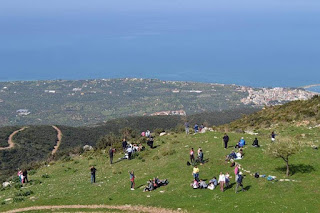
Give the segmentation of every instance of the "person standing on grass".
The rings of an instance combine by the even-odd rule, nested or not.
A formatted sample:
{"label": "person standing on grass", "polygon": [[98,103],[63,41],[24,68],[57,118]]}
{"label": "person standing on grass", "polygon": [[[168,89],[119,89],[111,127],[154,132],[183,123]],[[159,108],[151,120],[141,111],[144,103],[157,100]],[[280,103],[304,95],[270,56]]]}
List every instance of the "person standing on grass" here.
{"label": "person standing on grass", "polygon": [[202,149],[200,149],[199,156],[198,156],[200,163],[200,165],[203,165],[204,161],[203,162],[204,155]]}
{"label": "person standing on grass", "polygon": [[189,133],[189,124],[187,120],[184,125],[185,125],[185,131],[188,136]]}
{"label": "person standing on grass", "polygon": [[125,154],[127,147],[127,142],[125,138],[124,138],[122,143],[122,147]]}
{"label": "person standing on grass", "polygon": [[91,183],[95,183],[95,174],[97,169],[93,166],[90,168],[91,174]]}
{"label": "person standing on grass", "polygon": [[224,148],[227,149],[229,140],[229,136],[225,133],[224,137],[223,138],[224,144]]}
{"label": "person standing on grass", "polygon": [[135,177],[133,169],[131,172],[129,170],[130,180],[131,186],[131,190],[136,190],[134,189],[135,185],[135,181],[134,183]]}
{"label": "person standing on grass", "polygon": [[243,176],[241,171],[238,176],[238,177],[235,189],[235,193],[238,193],[238,188],[240,185],[242,189],[240,190],[245,191],[243,187],[242,181],[243,183]]}
{"label": "person standing on grass", "polygon": [[190,161],[192,164],[195,160],[194,155],[194,150],[195,149],[191,148],[190,153]]}
{"label": "person standing on grass", "polygon": [[194,132],[197,133],[198,133],[199,129],[199,127],[197,123],[196,123],[194,127]]}
{"label": "person standing on grass", "polygon": [[131,145],[130,144],[127,150],[128,154],[128,160],[131,160],[133,149]]}
{"label": "person standing on grass", "polygon": [[199,168],[195,165],[193,169],[193,170],[192,174],[195,180],[199,181]]}
{"label": "person standing on grass", "polygon": [[237,182],[239,171],[239,164],[236,164],[234,171],[235,177],[235,182]]}
{"label": "person standing on grass", "polygon": [[111,147],[109,151],[110,163],[111,165],[113,162],[113,158],[114,152],[115,150]]}
{"label": "person standing on grass", "polygon": [[225,176],[221,171],[219,177],[218,183],[219,182],[221,192],[224,192]]}

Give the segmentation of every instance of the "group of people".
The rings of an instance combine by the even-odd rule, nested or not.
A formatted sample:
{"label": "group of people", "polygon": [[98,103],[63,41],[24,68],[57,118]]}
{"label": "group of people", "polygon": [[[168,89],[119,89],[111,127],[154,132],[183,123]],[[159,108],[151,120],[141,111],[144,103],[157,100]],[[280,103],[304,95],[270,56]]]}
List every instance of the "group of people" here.
{"label": "group of people", "polygon": [[22,170],[24,171],[20,170],[19,170],[17,174],[19,178],[19,181],[22,183],[28,183],[29,182],[28,179],[28,173],[26,169]]}
{"label": "group of people", "polygon": [[229,155],[226,155],[226,161],[229,161],[241,159],[243,158],[244,153],[242,148],[241,148],[237,151],[239,152],[235,152],[233,149]]}
{"label": "group of people", "polygon": [[[230,188],[230,180],[231,176],[228,172],[224,174],[221,171],[218,179],[214,176],[210,181],[209,179],[208,185],[205,180],[199,178],[199,174],[200,170],[197,166],[194,166],[192,174],[194,179],[191,183],[190,186],[194,189],[208,189],[212,190],[216,188],[218,184],[220,187],[220,189],[223,193],[226,189]],[[240,186],[242,191],[245,191],[242,184],[243,180],[243,175],[241,171],[240,172],[240,168],[239,164],[236,164],[234,171],[235,177],[235,181],[236,185],[235,190],[236,194],[238,191],[238,189]]]}
{"label": "group of people", "polygon": [[[199,126],[196,122],[193,128],[193,129],[195,133],[202,132],[202,129],[204,129],[204,124],[202,124]],[[185,130],[186,134],[189,134],[190,128],[189,122],[187,120],[184,125],[185,126]]]}
{"label": "group of people", "polygon": [[195,160],[195,157],[194,150],[192,147],[189,153],[190,160],[191,164],[194,163],[192,164],[196,163],[196,161],[200,163],[202,165],[204,162],[204,154],[201,147],[200,146],[197,152],[197,160]]}
{"label": "group of people", "polygon": [[[236,143],[235,148],[242,148],[246,145],[246,141],[245,141],[244,137],[241,137],[239,141]],[[225,133],[222,139],[223,139],[224,145],[224,149],[227,149],[228,147],[228,143],[230,139],[228,135]],[[256,137],[253,142],[252,145],[254,147],[258,147],[256,148],[260,147],[259,142],[257,138],[258,137]],[[275,140],[275,136],[274,132],[272,132],[271,136],[273,143]]]}
{"label": "group of people", "polygon": [[132,159],[132,155],[136,152],[142,151],[146,148],[140,143],[141,144],[132,144],[126,141],[126,140],[124,137],[122,144],[122,148],[125,155],[123,158],[124,159],[132,160],[130,159]]}
{"label": "group of people", "polygon": [[150,191],[156,190],[154,189],[161,187],[159,186],[164,186],[168,184],[169,183],[167,179],[163,180],[160,180],[157,176],[156,178],[154,177],[153,179],[149,179],[147,182],[147,184],[144,189],[143,192]]}

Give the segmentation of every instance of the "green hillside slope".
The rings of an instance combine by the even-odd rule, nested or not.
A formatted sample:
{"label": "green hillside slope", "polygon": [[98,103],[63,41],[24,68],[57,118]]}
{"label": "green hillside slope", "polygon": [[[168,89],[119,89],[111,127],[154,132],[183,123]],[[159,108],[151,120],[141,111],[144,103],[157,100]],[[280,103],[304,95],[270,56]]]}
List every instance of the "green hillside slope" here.
{"label": "green hillside slope", "polygon": [[[152,149],[148,148],[130,161],[126,160],[118,161],[111,166],[108,162],[107,155],[100,151],[94,152],[90,151],[70,159],[54,162],[31,173],[29,178],[33,182],[20,189],[16,186],[0,191],[0,212],[23,207],[47,205],[70,205],[74,204],[89,205],[94,204],[123,205],[127,204],[159,207],[176,210],[180,209],[190,212],[318,212],[320,208],[319,196],[320,192],[318,184],[320,180],[320,173],[319,152],[309,147],[304,147],[301,153],[292,158],[292,173],[289,179],[297,182],[268,181],[264,178],[257,179],[249,175],[255,172],[262,174],[276,176],[278,180],[285,177],[283,161],[268,157],[263,151],[270,140],[268,131],[264,130],[257,133],[262,148],[254,148],[249,145],[244,150],[245,158],[239,161],[243,168],[251,173],[245,172],[244,186],[248,191],[235,194],[233,169],[224,160],[224,156],[230,152],[232,148],[225,150],[222,145],[222,139],[223,133],[211,132],[196,135],[174,134],[156,138],[155,144],[158,148]],[[194,190],[189,185],[192,180],[192,167],[186,165],[190,147],[196,148],[201,147],[204,151],[204,157],[208,162],[200,166],[200,178],[208,180],[222,172],[228,172],[232,175],[231,182],[232,188],[222,192],[217,188],[213,190],[203,189]],[[300,127],[290,127],[279,132],[278,137],[288,136],[294,140],[308,141],[312,140],[319,146],[320,133],[317,128],[311,129]],[[158,175],[160,179],[166,178],[170,181],[169,185],[157,189],[151,192],[141,192],[147,180]],[[249,144],[256,136],[245,134],[230,133],[230,146],[234,144],[243,135]],[[136,175],[136,191],[130,191],[130,187],[128,170],[134,170]],[[89,169],[93,164],[97,169],[97,184],[90,184],[90,174]],[[122,153],[117,153],[115,159],[122,157]],[[64,212],[75,211],[68,209],[63,209]],[[101,211],[101,209],[93,210],[89,211]]]}
{"label": "green hillside slope", "polygon": [[268,128],[277,125],[282,125],[308,126],[312,126],[316,125],[320,123],[320,96],[314,96],[312,99],[304,101],[296,101],[290,102],[286,104],[278,106],[268,107],[261,111],[255,113],[251,115],[245,116],[241,119],[235,121],[222,127],[225,128],[227,127],[233,129],[249,129]]}
{"label": "green hillside slope", "polygon": [[[255,111],[254,109],[245,108],[243,109],[237,109],[219,112],[211,112],[203,113],[186,117],[184,116],[140,116],[123,118],[111,120],[99,125],[88,127],[78,127],[58,126],[62,132],[63,136],[61,145],[57,153],[57,158],[67,154],[74,149],[87,145],[95,146],[98,140],[102,137],[110,133],[114,133],[118,138],[118,142],[121,143],[122,139],[120,132],[122,128],[132,128],[137,141],[141,131],[151,130],[153,132],[158,129],[158,131],[178,128],[179,130],[187,118],[191,124],[197,123],[205,123],[208,125],[217,125],[226,123],[239,118],[244,114],[249,114]],[[0,181],[4,180],[10,175],[15,173],[17,168],[25,167],[29,168],[30,164],[34,164],[38,161],[44,161],[48,159],[53,148],[56,143],[57,138],[55,130],[50,126],[29,126],[29,128],[19,133],[13,138],[16,142],[17,146],[9,150],[0,150]],[[2,127],[0,130],[0,147],[4,147],[8,146],[8,136],[14,131],[21,127]]]}

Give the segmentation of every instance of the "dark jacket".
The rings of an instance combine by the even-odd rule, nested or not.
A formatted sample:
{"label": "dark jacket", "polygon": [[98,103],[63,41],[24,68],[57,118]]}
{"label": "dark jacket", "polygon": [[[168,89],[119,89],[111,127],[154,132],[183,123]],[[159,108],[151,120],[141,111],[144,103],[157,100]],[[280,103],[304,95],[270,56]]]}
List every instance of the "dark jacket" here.
{"label": "dark jacket", "polygon": [[239,174],[238,173],[238,177],[237,182],[241,184],[243,180],[243,176]]}
{"label": "dark jacket", "polygon": [[224,143],[225,142],[228,142],[229,140],[229,138],[226,134],[223,138]]}

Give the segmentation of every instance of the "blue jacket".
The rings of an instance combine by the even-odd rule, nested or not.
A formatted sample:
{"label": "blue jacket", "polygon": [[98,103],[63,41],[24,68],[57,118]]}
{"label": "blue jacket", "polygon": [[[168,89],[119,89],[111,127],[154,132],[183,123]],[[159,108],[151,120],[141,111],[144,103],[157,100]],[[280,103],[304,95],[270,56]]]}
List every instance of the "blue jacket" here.
{"label": "blue jacket", "polygon": [[245,145],[245,140],[243,139],[242,138],[239,142],[239,146],[242,147]]}

